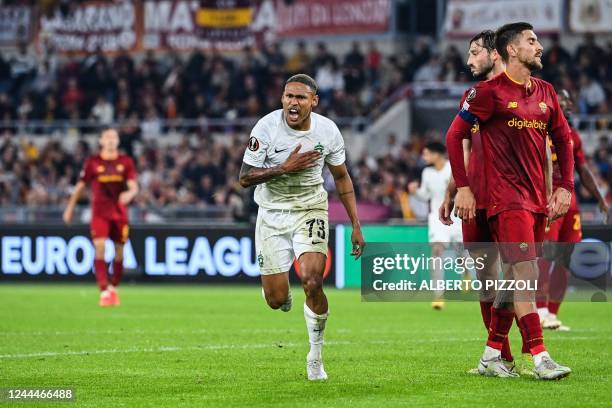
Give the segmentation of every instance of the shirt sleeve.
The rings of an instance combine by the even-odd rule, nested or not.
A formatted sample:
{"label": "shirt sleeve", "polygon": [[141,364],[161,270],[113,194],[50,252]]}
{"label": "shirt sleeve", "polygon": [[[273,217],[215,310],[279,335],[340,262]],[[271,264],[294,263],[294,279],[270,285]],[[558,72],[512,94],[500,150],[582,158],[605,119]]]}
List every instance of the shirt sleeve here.
{"label": "shirt sleeve", "polygon": [[248,165],[255,167],[262,168],[266,159],[270,143],[269,127],[265,124],[263,119],[260,119],[252,130],[243,159],[243,162]]}
{"label": "shirt sleeve", "polygon": [[465,165],[463,147],[463,139],[468,138],[472,124],[457,116],[456,116],[448,130],[446,136],[446,140],[448,155],[451,166],[452,172],[457,188],[468,186],[469,184]]}
{"label": "shirt sleeve", "polygon": [[82,181],[87,184],[91,182],[94,176],[94,173],[92,167],[92,161],[91,159],[87,159],[79,175],[79,181]]}
{"label": "shirt sleeve", "polygon": [[572,135],[573,141],[573,152],[574,156],[575,166],[583,166],[586,162],[586,157],[582,146],[582,142],[581,138],[579,134],[575,129],[571,128]]}
{"label": "shirt sleeve", "polygon": [[346,161],[344,142],[342,135],[339,129],[334,125],[334,143],[333,143],[329,153],[326,155],[325,160],[326,163],[333,166],[337,166],[342,164]]}
{"label": "shirt sleeve", "polygon": [[561,181],[560,186],[571,192],[574,187],[574,180],[573,176],[574,170],[574,159],[573,150],[571,146],[572,137],[570,128],[559,105],[557,97],[551,85],[549,88],[550,95],[550,99],[552,103],[553,110],[550,120],[551,137],[557,156],[557,161],[561,174]]}
{"label": "shirt sleeve", "polygon": [[424,169],[422,175],[422,179],[419,188],[416,190],[415,195],[416,198],[422,201],[426,201],[430,200],[431,196],[429,188],[429,180],[428,176],[429,172],[426,167],[426,169]]}
{"label": "shirt sleeve", "polygon": [[137,173],[134,161],[131,157],[127,157],[126,164],[126,170],[125,174],[126,180],[136,180],[137,178]]}
{"label": "shirt sleeve", "polygon": [[490,119],[494,112],[495,107],[492,88],[486,83],[481,82],[469,90],[465,99],[461,106],[459,116],[471,125],[473,125],[476,121],[483,123]]}

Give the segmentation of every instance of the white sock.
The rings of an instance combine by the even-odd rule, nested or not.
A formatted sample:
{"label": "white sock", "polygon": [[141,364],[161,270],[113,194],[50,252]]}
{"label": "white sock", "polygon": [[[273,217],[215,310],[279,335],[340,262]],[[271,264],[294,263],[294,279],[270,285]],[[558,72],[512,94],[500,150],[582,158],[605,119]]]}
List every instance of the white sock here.
{"label": "white sock", "polygon": [[501,355],[501,350],[496,349],[489,346],[485,346],[485,350],[483,354],[483,360],[487,361],[495,359],[499,357],[500,359]]}
{"label": "white sock", "polygon": [[309,336],[310,350],[308,357],[309,360],[316,360],[321,358],[325,326],[328,316],[328,312],[320,315],[316,314],[304,303],[304,315]]}
{"label": "white sock", "polygon": [[[442,270],[437,263],[434,263],[434,265],[431,271],[431,279],[435,282],[433,282],[436,286],[438,285],[438,281],[442,281],[443,279],[443,272]],[[443,299],[444,291],[442,290],[434,290],[434,301],[439,301]]]}
{"label": "white sock", "polygon": [[540,319],[542,319],[548,315],[549,313],[548,309],[547,307],[543,307],[541,308],[537,308],[537,312],[539,316]]}
{"label": "white sock", "polygon": [[535,366],[538,366],[541,362],[543,357],[547,357],[550,358],[550,356],[548,352],[547,351],[543,351],[533,356],[533,361]]}

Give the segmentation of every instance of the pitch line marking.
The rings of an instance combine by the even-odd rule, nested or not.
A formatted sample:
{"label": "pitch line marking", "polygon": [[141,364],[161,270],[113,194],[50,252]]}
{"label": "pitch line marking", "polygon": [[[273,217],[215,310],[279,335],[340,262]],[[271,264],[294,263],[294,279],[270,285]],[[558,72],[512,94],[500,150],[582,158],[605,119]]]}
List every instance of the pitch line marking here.
{"label": "pitch line marking", "polygon": [[[85,355],[111,354],[126,353],[152,353],[175,352],[189,351],[245,349],[258,349],[279,347],[280,348],[303,347],[306,343],[282,343],[278,344],[268,343],[261,343],[257,344],[231,344],[227,345],[215,344],[199,346],[182,347],[172,346],[163,346],[152,348],[107,349],[95,350],[70,351],[52,352],[53,351],[29,353],[5,354],[0,355],[0,359],[21,359],[47,357],[78,356]],[[418,343],[447,342],[474,342],[482,340],[481,336],[472,338],[450,338],[437,340],[425,340],[421,341],[415,340],[409,342],[401,341],[395,341],[377,340],[364,342],[336,341],[325,342],[327,346],[344,345],[383,345],[400,344],[404,345]],[[553,341],[598,340],[612,340],[612,337],[594,337],[575,336],[557,338]]]}

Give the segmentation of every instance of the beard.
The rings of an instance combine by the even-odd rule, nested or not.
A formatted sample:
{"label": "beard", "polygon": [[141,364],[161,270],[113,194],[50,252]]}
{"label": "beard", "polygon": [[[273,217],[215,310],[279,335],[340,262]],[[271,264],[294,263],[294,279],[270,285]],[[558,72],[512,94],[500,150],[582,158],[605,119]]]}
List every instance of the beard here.
{"label": "beard", "polygon": [[486,64],[482,66],[480,71],[476,73],[472,72],[474,79],[478,80],[478,81],[486,79],[489,73],[493,70],[494,66],[494,63],[489,59],[487,63]]}
{"label": "beard", "polygon": [[542,69],[544,67],[543,66],[540,59],[539,61],[535,56],[533,58],[529,59],[519,59],[520,62],[527,68],[531,71],[537,71]]}

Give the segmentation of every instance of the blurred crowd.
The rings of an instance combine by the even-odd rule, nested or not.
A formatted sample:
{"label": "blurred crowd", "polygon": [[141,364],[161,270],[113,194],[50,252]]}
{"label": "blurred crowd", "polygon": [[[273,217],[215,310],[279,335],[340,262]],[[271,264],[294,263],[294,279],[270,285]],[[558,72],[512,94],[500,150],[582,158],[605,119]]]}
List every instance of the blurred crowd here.
{"label": "blurred crowd", "polygon": [[[12,138],[14,124],[24,120],[39,120],[44,122],[90,120],[103,124],[122,122],[120,130],[123,149],[137,161],[142,189],[136,204],[142,207],[162,207],[177,204],[203,207],[219,205],[231,208],[236,218],[244,218],[249,211],[251,192],[240,189],[236,182],[244,148],[245,134],[229,132],[224,144],[215,143],[205,131],[172,147],[160,147],[156,135],[164,131],[162,120],[258,117],[279,107],[284,82],[291,73],[307,72],[318,82],[321,101],[317,111],[332,117],[352,117],[373,114],[392,93],[406,84],[425,81],[468,82],[472,79],[464,63],[465,58],[454,45],[439,53],[434,52],[429,39],[417,39],[408,51],[384,57],[374,43],[355,43],[345,55],[333,55],[324,43],[314,44],[297,43],[291,53],[284,53],[279,44],[271,44],[261,49],[246,48],[239,55],[229,56],[213,51],[204,53],[196,51],[189,55],[149,53],[137,59],[126,53],[111,57],[98,54],[61,61],[51,49],[38,54],[23,46],[14,55],[0,54],[0,206],[12,205],[43,206],[64,203],[85,159],[94,150],[82,139],[70,152],[58,140],[52,139],[42,146]],[[408,218],[420,215],[422,207],[410,200],[407,188],[409,181],[418,180],[423,166],[420,153],[425,140],[441,140],[443,136],[434,131],[411,135],[410,143],[399,145],[395,136],[387,136],[387,152],[379,158],[365,156],[350,165],[359,200],[387,205],[394,216]],[[544,70],[538,74],[573,93],[580,113],[612,113],[612,42],[601,48],[590,34],[572,55],[553,37],[543,56]],[[603,136],[590,162],[606,195],[612,182],[611,158],[612,144]],[[593,200],[582,188],[577,191],[582,201]],[[333,183],[328,176],[326,186],[333,191]]]}
{"label": "blurred crowd", "polygon": [[[177,145],[160,147],[156,139],[142,140],[132,146],[123,147],[133,149],[141,190],[134,204],[141,209],[165,209],[186,206],[202,209],[214,207],[223,208],[236,220],[248,220],[253,213],[252,189],[241,189],[237,179],[244,150],[245,134],[236,134],[228,137],[227,143],[216,143],[206,138],[185,138]],[[0,138],[0,206],[19,206],[38,207],[65,204],[86,157],[96,150],[81,139],[74,148],[68,149],[58,140],[50,140],[40,148],[30,142],[18,143],[15,138],[6,137]],[[394,135],[388,135],[385,152],[378,157],[365,155],[353,162],[347,162],[359,201],[387,206],[393,218],[423,219],[429,210],[426,204],[412,198],[408,192],[408,183],[418,180],[425,165],[421,157],[422,148],[428,140],[441,140],[442,136],[438,131],[429,131],[424,134],[413,134],[409,142],[400,145]],[[599,141],[596,151],[588,161],[603,195],[612,203],[612,141],[604,136]],[[577,193],[580,203],[595,203],[595,199],[577,183]],[[324,180],[331,199],[337,199],[331,174],[325,173]],[[84,197],[82,203],[86,205],[88,198]]]}
{"label": "blurred crowd", "polygon": [[[150,133],[161,130],[159,120],[215,118],[256,117],[279,107],[283,83],[289,75],[300,72],[311,74],[319,83],[321,102],[319,112],[334,117],[351,117],[371,114],[391,93],[407,83],[427,81],[470,82],[471,78],[465,64],[466,57],[454,46],[449,46],[442,52],[437,53],[429,38],[416,39],[407,52],[383,56],[372,41],[366,44],[355,42],[347,53],[341,56],[331,53],[325,43],[311,44],[297,43],[292,52],[286,54],[279,43],[272,43],[260,49],[246,48],[238,55],[230,57],[215,51],[205,52],[195,51],[188,55],[171,54],[156,55],[151,52],[137,59],[126,52],[111,58],[101,54],[62,60],[50,49],[37,53],[24,45],[13,54],[0,54],[0,123],[15,120],[93,120],[103,124],[132,118],[139,120],[143,129]],[[554,35],[543,56],[544,70],[538,75],[576,94],[580,113],[612,113],[612,42],[608,42],[604,48],[596,44],[594,36],[587,35],[572,55]]]}

